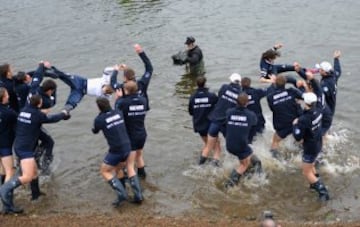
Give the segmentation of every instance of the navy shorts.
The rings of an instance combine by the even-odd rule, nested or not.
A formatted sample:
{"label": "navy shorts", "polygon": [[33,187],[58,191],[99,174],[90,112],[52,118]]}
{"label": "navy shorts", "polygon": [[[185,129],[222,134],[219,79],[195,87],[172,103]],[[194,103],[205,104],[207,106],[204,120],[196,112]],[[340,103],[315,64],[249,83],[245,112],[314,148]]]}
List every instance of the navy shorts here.
{"label": "navy shorts", "polygon": [[103,162],[108,165],[112,166],[116,166],[121,162],[125,162],[128,157],[130,153],[116,153],[108,152],[104,158]]}
{"label": "navy shorts", "polygon": [[226,129],[224,125],[218,122],[211,122],[211,123],[208,130],[208,134],[213,137],[218,137],[219,132],[221,132],[224,136],[225,138],[226,133]]}
{"label": "navy shorts", "polygon": [[317,157],[317,154],[306,154],[304,153],[302,157],[302,161],[305,163],[311,164],[314,163]]}
{"label": "navy shorts", "polygon": [[196,132],[202,137],[206,137],[208,133],[208,129],[204,130],[200,130]]}
{"label": "navy shorts", "polygon": [[19,159],[21,160],[23,159],[34,158],[34,151],[23,151],[15,150],[15,152]]}
{"label": "navy shorts", "polygon": [[0,157],[3,157],[10,156],[14,153],[12,153],[12,149],[10,148],[0,148]]}
{"label": "navy shorts", "polygon": [[243,150],[239,151],[234,151],[228,150],[229,152],[230,153],[238,157],[239,160],[241,160],[245,159],[250,156],[253,152],[253,151],[250,146],[247,145]]}
{"label": "navy shorts", "polygon": [[303,144],[304,150],[302,158],[303,162],[308,163],[314,163],[319,153],[321,152],[322,148],[322,140],[320,139],[321,140],[316,143],[305,143]]}
{"label": "navy shorts", "polygon": [[292,133],[293,129],[292,127],[288,127],[290,128],[285,128],[280,130],[276,130],[277,135],[281,138],[283,139],[287,137],[288,135]]}
{"label": "navy shorts", "polygon": [[131,145],[131,149],[132,151],[136,150],[143,149],[144,146],[146,141],[146,137],[142,138],[130,138]]}

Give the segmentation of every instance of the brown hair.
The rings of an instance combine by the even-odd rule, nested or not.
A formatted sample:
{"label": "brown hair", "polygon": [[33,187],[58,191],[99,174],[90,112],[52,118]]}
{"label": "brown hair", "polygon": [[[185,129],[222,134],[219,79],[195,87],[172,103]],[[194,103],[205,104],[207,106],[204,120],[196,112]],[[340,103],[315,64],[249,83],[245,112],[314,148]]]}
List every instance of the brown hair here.
{"label": "brown hair", "polygon": [[204,88],[207,80],[205,76],[199,76],[198,78],[197,76],[196,83],[197,81],[197,86],[200,88]]}
{"label": "brown hair", "polygon": [[286,82],[286,78],[282,75],[278,75],[277,77],[276,75],[275,84],[276,86],[281,88],[284,87],[285,87]]}
{"label": "brown hair", "polygon": [[276,57],[280,57],[280,52],[272,49],[270,49],[268,50],[263,53],[261,58],[263,59],[267,59],[272,60],[276,59]]}
{"label": "brown hair", "polygon": [[124,88],[128,93],[129,94],[136,94],[138,90],[138,87],[136,82],[134,81],[129,81],[125,83],[124,84]]}
{"label": "brown hair", "polygon": [[6,64],[0,65],[0,78],[6,78],[8,73],[10,72],[10,65],[8,63],[4,63]]}
{"label": "brown hair", "polygon": [[242,78],[241,82],[241,86],[244,88],[249,88],[251,84],[251,79],[247,77],[243,77],[245,78]]}
{"label": "brown hair", "polygon": [[7,89],[3,87],[0,87],[0,103],[3,103],[3,100],[7,91]]}
{"label": "brown hair", "polygon": [[31,106],[36,107],[41,103],[42,99],[41,95],[35,94],[36,95],[32,95],[29,100]]}
{"label": "brown hair", "polygon": [[244,93],[246,92],[241,92],[243,93],[240,93],[237,99],[238,105],[242,107],[246,107],[246,106],[248,103],[248,94]]}
{"label": "brown hair", "polygon": [[103,85],[103,87],[102,88],[105,95],[110,95],[114,92],[113,88],[109,85]]}
{"label": "brown hair", "polygon": [[54,80],[48,79],[44,81],[41,87],[44,93],[45,92],[46,92],[50,90],[56,90],[57,86],[56,82]]}
{"label": "brown hair", "polygon": [[130,68],[126,68],[123,73],[123,74],[126,79],[126,80],[130,81],[131,80],[135,80],[135,72],[134,70]]}
{"label": "brown hair", "polygon": [[102,112],[106,112],[111,110],[111,108],[110,103],[108,99],[104,97],[98,97],[96,100],[97,105],[100,111]]}

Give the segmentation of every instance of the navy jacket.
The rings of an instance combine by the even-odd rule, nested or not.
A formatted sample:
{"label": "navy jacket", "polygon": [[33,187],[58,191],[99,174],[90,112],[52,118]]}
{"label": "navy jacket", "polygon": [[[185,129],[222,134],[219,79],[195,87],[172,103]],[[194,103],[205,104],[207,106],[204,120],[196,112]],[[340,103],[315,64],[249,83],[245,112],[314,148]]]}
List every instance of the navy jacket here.
{"label": "navy jacket", "polygon": [[254,112],[251,111],[246,108],[237,106],[238,107],[232,108],[227,110],[226,115],[226,147],[229,152],[235,153],[243,151],[247,146],[249,142],[248,139],[251,128],[257,124],[257,118]]}
{"label": "navy jacket", "polygon": [[109,152],[116,153],[120,153],[125,154],[131,152],[130,141],[126,129],[124,121],[123,113],[118,110],[110,110],[106,112],[100,112],[98,116],[94,119],[94,126],[92,130],[95,134],[102,130],[105,137],[109,146]]}
{"label": "navy jacket", "polygon": [[53,114],[51,115],[47,115],[43,113],[37,108],[30,105],[26,105],[20,112],[17,119],[16,135],[14,147],[15,147],[15,150],[28,152],[34,149],[38,140],[39,136],[41,130],[40,129],[43,123],[53,123],[57,122],[61,120],[65,117],[64,113]]}
{"label": "navy jacket", "polygon": [[[145,97],[147,101],[147,105],[146,110],[150,109],[149,105],[149,101],[147,93],[148,86],[150,82],[152,75],[153,71],[153,67],[150,60],[149,59],[145,53],[146,52],[141,52],[139,55],[144,64],[145,68],[145,71],[141,79],[137,80],[138,89],[140,95]],[[118,71],[114,70],[111,76],[111,85],[114,90],[123,89],[123,88],[123,84],[118,83],[117,80]],[[123,94],[124,94],[124,90],[123,90]]]}
{"label": "navy jacket", "polygon": [[147,135],[144,122],[145,120],[147,103],[146,98],[141,96],[137,94],[129,95],[120,98],[116,101],[115,108],[122,111],[124,116],[126,128],[129,136],[130,140],[145,138]]}
{"label": "navy jacket", "polygon": [[214,108],[209,115],[210,122],[211,121],[217,122],[221,124],[225,124],[226,122],[226,110],[230,108],[235,107],[237,104],[237,98],[241,91],[241,87],[239,84],[232,83],[228,84],[223,84],[218,93],[218,100]]}
{"label": "navy jacket", "polygon": [[9,105],[0,104],[0,148],[12,148],[13,143],[15,136],[15,130],[17,118],[17,113],[8,106]]}
{"label": "navy jacket", "polygon": [[302,93],[298,90],[294,88],[280,88],[276,87],[273,92],[267,95],[267,99],[269,107],[273,113],[273,125],[276,130],[280,130],[288,128],[292,128],[292,123],[294,119],[298,117],[301,113],[301,109],[300,105],[296,101],[296,99],[302,99]]}
{"label": "navy jacket", "polygon": [[258,120],[257,125],[260,126],[265,124],[265,119],[263,115],[260,100],[267,95],[267,89],[258,89],[250,87],[251,88],[243,88],[243,91],[248,94],[249,101],[247,107],[249,110],[253,111],[256,115]]}
{"label": "navy jacket", "polygon": [[328,76],[322,76],[321,82],[320,82],[323,92],[324,93],[326,102],[334,116],[336,104],[337,86],[337,82],[341,75],[341,69],[340,62],[338,58],[334,58],[334,70],[332,70]]}
{"label": "navy jacket", "polygon": [[210,122],[208,118],[209,113],[213,110],[214,107],[218,100],[218,98],[215,93],[209,92],[208,88],[199,88],[194,92],[196,93],[192,94],[189,100],[188,109],[189,114],[192,116],[193,128],[195,132],[200,132],[208,129]]}

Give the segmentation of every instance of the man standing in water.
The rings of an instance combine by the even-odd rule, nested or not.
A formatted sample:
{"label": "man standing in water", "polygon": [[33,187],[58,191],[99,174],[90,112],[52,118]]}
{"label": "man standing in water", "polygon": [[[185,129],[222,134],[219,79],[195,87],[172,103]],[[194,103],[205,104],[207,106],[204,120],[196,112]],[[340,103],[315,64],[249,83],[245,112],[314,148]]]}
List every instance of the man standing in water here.
{"label": "man standing in water", "polygon": [[246,108],[249,100],[247,93],[241,93],[237,99],[238,106],[234,108],[227,110],[226,115],[226,147],[229,152],[230,153],[238,157],[240,164],[238,168],[234,168],[230,175],[229,180],[225,184],[225,188],[232,187],[238,183],[243,173],[247,170],[250,165],[253,152],[252,148],[248,145],[249,143],[249,135],[251,131],[252,127],[256,126],[257,122],[257,117],[255,113]]}
{"label": "man standing in water", "polygon": [[322,148],[322,129],[321,125],[322,117],[322,106],[321,99],[322,93],[318,84],[311,72],[306,72],[307,78],[310,82],[313,89],[315,93],[311,92],[307,92],[303,94],[304,102],[305,102],[304,113],[298,118],[293,121],[293,134],[294,138],[298,141],[303,140],[303,150],[304,148],[302,159],[303,162],[302,167],[303,173],[305,177],[310,183],[310,188],[316,190],[319,195],[319,200],[324,201],[330,200],[329,199],[328,191],[316,172],[315,166],[314,164],[318,155]]}
{"label": "man standing in water", "polygon": [[205,69],[202,51],[199,47],[199,46],[195,44],[195,38],[191,36],[189,36],[188,38],[187,36],[185,43],[184,43],[187,47],[187,57],[184,62],[185,63],[186,63],[190,70],[190,74],[194,76],[198,76],[206,74],[205,73]]}

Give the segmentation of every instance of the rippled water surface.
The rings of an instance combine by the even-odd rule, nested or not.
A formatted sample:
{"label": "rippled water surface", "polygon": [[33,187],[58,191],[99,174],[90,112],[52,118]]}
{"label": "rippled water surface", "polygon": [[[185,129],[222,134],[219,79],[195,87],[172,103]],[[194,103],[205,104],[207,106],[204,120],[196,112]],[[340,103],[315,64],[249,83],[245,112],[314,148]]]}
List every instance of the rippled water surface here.
{"label": "rippled water surface", "polygon": [[[161,0],[145,1],[86,0],[80,1],[2,0],[0,10],[0,36],[1,62],[8,62],[13,65],[15,71],[33,69],[39,60],[47,59],[64,71],[79,73],[89,78],[99,76],[105,66],[121,63],[125,63],[134,68],[140,76],[144,67],[131,46],[135,43],[141,43],[154,65],[154,74],[149,89],[151,109],[147,116],[148,140],[145,149],[148,178],[143,182],[145,201],[143,205],[132,209],[152,210],[161,215],[177,215],[189,212],[217,216],[225,216],[251,219],[257,217],[262,210],[271,209],[278,218],[294,220],[339,220],[357,219],[360,212],[359,193],[360,184],[359,157],[359,85],[358,81],[360,44],[359,45],[360,2],[328,0],[320,1],[267,1],[263,0],[255,1],[234,0],[225,1],[205,0],[189,1]],[[288,158],[285,164],[272,159],[268,152],[272,134],[271,115],[265,101],[263,105],[267,120],[266,131],[252,146],[262,160],[266,173],[251,179],[244,179],[238,187],[228,192],[223,191],[221,184],[236,163],[236,159],[223,151],[223,168],[215,169],[209,166],[199,168],[196,163],[202,145],[200,139],[193,132],[190,118],[187,112],[188,97],[194,89],[194,80],[185,76],[183,67],[172,66],[170,56],[184,47],[183,43],[187,35],[193,35],[204,52],[209,87],[214,91],[227,82],[229,74],[236,72],[252,78],[254,86],[263,86],[258,83],[258,67],[260,54],[276,42],[283,42],[282,57],[276,61],[287,63],[297,61],[307,67],[323,60],[332,61],[332,52],[339,48],[343,54],[341,59],[343,74],[339,81],[337,110],[329,140],[325,148],[325,164],[321,169],[322,176],[330,191],[332,200],[325,204],[319,204],[314,193],[310,192],[300,170],[301,159],[299,150],[291,138],[284,141],[282,148]],[[93,97],[86,97],[73,113],[69,121],[47,126],[56,140],[53,174],[42,186],[48,195],[40,205],[28,207],[26,190],[20,190],[16,199],[33,213],[80,212],[117,212],[109,206],[115,195],[99,174],[99,165],[107,148],[103,135],[93,135],[90,130],[97,111]],[[69,89],[58,81],[59,109],[67,96]]]}

